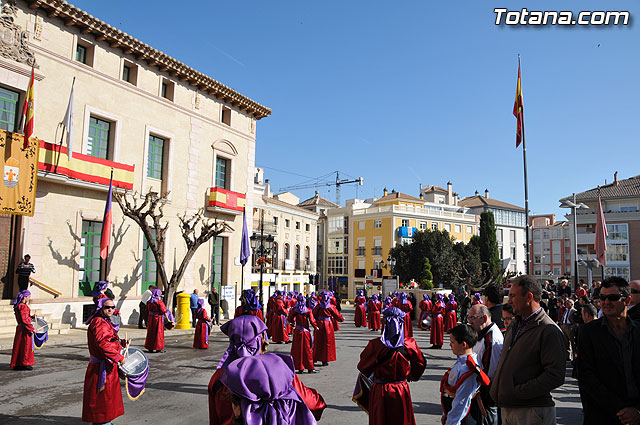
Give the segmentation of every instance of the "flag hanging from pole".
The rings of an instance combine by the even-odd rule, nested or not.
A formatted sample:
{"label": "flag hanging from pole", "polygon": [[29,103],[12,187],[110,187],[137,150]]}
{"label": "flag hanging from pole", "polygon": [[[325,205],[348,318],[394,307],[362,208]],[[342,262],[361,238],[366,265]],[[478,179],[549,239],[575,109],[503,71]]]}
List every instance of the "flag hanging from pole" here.
{"label": "flag hanging from pole", "polygon": [[72,82],[72,86],[69,101],[65,115],[62,123],[65,128],[67,135],[67,149],[68,159],[71,160],[72,158],[72,141],[73,121],[74,117],[73,112],[74,84]]}
{"label": "flag hanging from pole", "polygon": [[243,213],[243,225],[241,245],[240,262],[244,268],[251,255],[251,252],[248,232],[247,228],[246,215],[246,209]]}
{"label": "flag hanging from pole", "polygon": [[24,126],[24,148],[26,149],[29,143],[29,138],[33,135],[34,121],[35,110],[34,107],[34,66],[32,66],[32,71],[29,85],[27,91],[23,108]]}
{"label": "flag hanging from pole", "polygon": [[100,256],[102,259],[106,259],[108,254],[108,249],[110,244],[112,223],[112,193],[113,173],[112,171],[110,182],[106,203],[103,220],[101,233],[100,252]]}
{"label": "flag hanging from pole", "polygon": [[524,139],[524,115],[522,95],[521,80],[521,76],[520,57],[519,59],[518,75],[517,82],[517,86],[514,106],[513,110],[513,114],[517,120],[516,145],[517,149],[521,143]]}
{"label": "flag hanging from pole", "polygon": [[607,247],[606,240],[608,234],[606,226],[606,222],[603,211],[601,201],[600,192],[598,189],[598,206],[596,227],[595,236],[595,242],[596,258],[602,266],[606,266],[606,251]]}

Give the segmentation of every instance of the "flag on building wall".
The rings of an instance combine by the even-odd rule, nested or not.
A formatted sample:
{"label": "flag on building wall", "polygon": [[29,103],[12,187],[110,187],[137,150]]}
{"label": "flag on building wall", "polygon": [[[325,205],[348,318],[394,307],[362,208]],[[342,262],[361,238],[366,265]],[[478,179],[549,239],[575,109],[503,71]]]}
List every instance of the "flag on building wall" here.
{"label": "flag on building wall", "polygon": [[32,71],[29,86],[28,86],[23,109],[24,125],[24,148],[26,149],[28,145],[28,139],[33,135],[35,109],[34,108],[34,68],[32,65]]}
{"label": "flag on building wall", "polygon": [[243,225],[241,245],[240,262],[244,267],[251,255],[251,252],[248,232],[247,228],[246,215],[246,210],[243,214]]}
{"label": "flag on building wall", "polygon": [[107,198],[103,220],[101,233],[100,252],[100,256],[102,259],[106,259],[108,254],[108,248],[110,244],[112,223],[112,197],[113,177],[112,175],[110,182]]}
{"label": "flag on building wall", "polygon": [[73,105],[74,91],[74,87],[75,77],[72,84],[72,86],[68,106],[62,123],[65,128],[67,135],[66,134],[67,142],[67,153],[68,159],[72,159],[72,142],[73,120]]}
{"label": "flag on building wall", "polygon": [[602,208],[600,193],[598,190],[598,205],[595,239],[596,258],[602,266],[606,266],[606,251],[607,247],[606,240],[608,234],[606,226],[606,222]]}
{"label": "flag on building wall", "polygon": [[521,83],[521,79],[520,58],[519,60],[518,75],[517,82],[517,86],[514,106],[513,110],[513,114],[517,120],[516,145],[517,149],[521,143],[524,139],[524,116],[522,94]]}

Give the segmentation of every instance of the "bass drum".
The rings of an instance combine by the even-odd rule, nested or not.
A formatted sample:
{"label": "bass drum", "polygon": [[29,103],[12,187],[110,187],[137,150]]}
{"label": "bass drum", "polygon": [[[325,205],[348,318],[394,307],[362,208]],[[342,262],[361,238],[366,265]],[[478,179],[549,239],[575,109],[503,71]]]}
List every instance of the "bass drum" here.
{"label": "bass drum", "polygon": [[121,350],[121,354],[125,357],[124,365],[119,366],[120,372],[128,377],[133,378],[140,376],[149,368],[149,361],[147,355],[140,349],[133,347],[129,347],[128,350],[125,348]]}
{"label": "bass drum", "polygon": [[32,320],[32,326],[34,327],[36,335],[37,334],[44,334],[48,332],[49,326],[47,322],[42,318],[38,317],[36,320]]}

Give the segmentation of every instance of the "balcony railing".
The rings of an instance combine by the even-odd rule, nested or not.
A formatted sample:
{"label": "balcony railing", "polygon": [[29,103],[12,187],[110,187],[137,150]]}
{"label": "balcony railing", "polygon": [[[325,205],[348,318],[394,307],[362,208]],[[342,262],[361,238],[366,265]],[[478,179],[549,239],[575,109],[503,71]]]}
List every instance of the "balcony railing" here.
{"label": "balcony railing", "polygon": [[382,254],[382,247],[373,247],[372,250],[372,255],[376,255],[381,256]]}
{"label": "balcony railing", "polygon": [[356,251],[356,255],[359,256],[364,256],[366,251],[365,247],[358,247]]}
{"label": "balcony railing", "polygon": [[[265,220],[263,227],[264,234],[266,234],[277,235],[278,231],[278,226],[276,226],[273,222],[267,221]],[[261,224],[259,219],[254,219],[253,222],[253,232],[257,234],[260,234],[261,230]]]}
{"label": "balcony railing", "polygon": [[242,214],[243,211],[246,204],[246,195],[228,190],[218,187],[211,187],[209,190],[207,206],[208,211],[225,213],[229,214],[238,215]]}
{"label": "balcony railing", "polygon": [[68,183],[89,184],[108,186],[110,181],[111,172],[113,171],[113,186],[129,190],[133,189],[134,173],[135,166],[116,162],[74,152],[71,159],[68,158],[66,147],[53,144],[44,141],[40,141],[38,165],[38,175],[45,178],[59,180],[63,180]]}

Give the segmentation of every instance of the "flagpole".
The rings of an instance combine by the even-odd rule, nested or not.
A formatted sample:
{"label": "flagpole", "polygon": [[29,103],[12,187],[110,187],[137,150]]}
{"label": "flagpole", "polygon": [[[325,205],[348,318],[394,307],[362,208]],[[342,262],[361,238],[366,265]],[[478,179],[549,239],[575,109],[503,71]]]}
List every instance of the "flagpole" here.
{"label": "flagpole", "polygon": [[[524,106],[522,101],[521,110],[522,132],[523,156],[524,187],[525,201],[526,231],[525,233],[526,237],[526,273],[529,274],[530,272],[530,240],[529,231],[530,227],[529,220],[528,193],[527,159],[526,158],[526,147],[524,117]],[[521,70],[521,59],[518,53],[519,70]],[[522,78],[520,75],[520,85],[522,85]]]}
{"label": "flagpole", "polygon": [[[58,145],[58,149],[56,161],[54,171],[54,173],[57,173],[58,163],[59,165],[59,159],[61,155],[61,149],[63,141],[65,134],[66,131],[68,135],[68,130],[66,127],[64,122],[62,122],[57,125],[62,127],[61,137]],[[71,90],[70,93],[73,93],[73,89],[75,82],[76,77],[74,75],[72,82]],[[69,152],[66,154],[69,155]],[[65,113],[65,117],[66,119],[66,115]]]}

